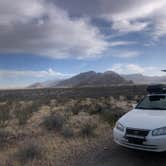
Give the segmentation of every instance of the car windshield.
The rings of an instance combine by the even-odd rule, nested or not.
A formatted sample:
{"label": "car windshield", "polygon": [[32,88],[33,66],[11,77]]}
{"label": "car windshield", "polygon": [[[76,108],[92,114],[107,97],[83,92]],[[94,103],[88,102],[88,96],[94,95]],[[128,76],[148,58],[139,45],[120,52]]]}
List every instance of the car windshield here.
{"label": "car windshield", "polygon": [[147,96],[135,107],[138,109],[144,109],[159,110],[166,110],[166,96],[162,95],[150,95],[152,96]]}

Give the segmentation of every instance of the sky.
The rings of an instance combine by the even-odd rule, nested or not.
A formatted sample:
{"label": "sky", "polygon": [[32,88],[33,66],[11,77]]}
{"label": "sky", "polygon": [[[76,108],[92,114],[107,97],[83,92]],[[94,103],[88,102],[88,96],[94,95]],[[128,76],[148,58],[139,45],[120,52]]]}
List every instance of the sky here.
{"label": "sky", "polygon": [[166,74],[159,71],[166,68],[166,14],[166,0],[93,0],[14,0],[1,0],[0,3],[0,88],[16,88],[25,87],[33,83],[57,79],[63,79],[68,78],[78,73],[93,70],[97,72],[103,72],[109,70],[115,71],[120,74],[129,74],[138,73],[150,76],[161,76]]}

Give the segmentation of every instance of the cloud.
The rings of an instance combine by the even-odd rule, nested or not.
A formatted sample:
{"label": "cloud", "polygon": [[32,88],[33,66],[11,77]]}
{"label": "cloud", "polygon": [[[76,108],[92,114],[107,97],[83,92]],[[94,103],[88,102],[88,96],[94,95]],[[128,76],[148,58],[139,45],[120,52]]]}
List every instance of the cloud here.
{"label": "cloud", "polygon": [[73,76],[73,74],[67,74],[59,72],[56,71],[51,68],[50,68],[46,70],[2,70],[1,68],[0,73],[0,89],[7,89],[24,88],[34,83],[40,82],[44,82],[50,80],[56,80],[65,79],[69,78]]}
{"label": "cloud", "polygon": [[152,35],[155,40],[157,40],[161,37],[165,36],[166,34],[166,18],[164,19],[162,19],[156,20],[156,24],[157,23],[155,27],[153,28],[155,29],[153,33],[152,31]]}
{"label": "cloud", "polygon": [[[109,18],[116,21],[125,20],[130,20],[130,21],[138,19],[152,17],[156,15],[156,13],[161,13],[160,9],[161,10],[164,11],[164,8],[166,4],[166,1],[164,0],[159,0],[161,1],[156,0],[150,1],[152,0],[139,0],[141,1],[133,0],[127,0],[123,1],[123,3],[122,0],[115,1],[117,0],[112,0],[112,3],[114,3],[116,7],[117,9],[117,11],[113,12],[107,14],[108,18]],[[122,3],[117,3],[119,2],[117,1],[121,1]],[[113,8],[114,6],[114,5],[112,6]]]}
{"label": "cloud", "polygon": [[135,64],[126,64],[118,63],[120,64],[115,64],[109,69],[107,70],[111,70],[121,74],[135,74],[137,73],[149,76],[162,76],[166,74],[161,72],[161,68],[160,67],[148,66],[142,66]]}
{"label": "cloud", "polygon": [[125,50],[121,51],[117,51],[113,52],[113,55],[111,55],[115,57],[126,58],[131,58],[136,57],[142,54],[140,53],[142,52],[136,51],[132,51]]}
{"label": "cloud", "polygon": [[115,30],[116,30],[122,33],[134,32],[138,32],[144,30],[148,27],[148,23],[146,22],[131,22],[127,20],[122,20],[120,21],[115,21],[112,26],[112,29]]}
{"label": "cloud", "polygon": [[57,79],[67,78],[71,76],[70,74],[65,74],[58,72],[57,72],[54,70],[50,68],[47,70],[36,71],[30,70],[21,71],[17,70],[0,70],[0,75],[1,79],[8,79],[13,78],[11,79],[15,78],[13,79],[18,78],[20,79],[25,77],[27,78],[31,77],[29,78],[35,78],[39,79],[40,78],[44,78],[45,80],[50,79],[54,79],[59,78]]}
{"label": "cloud", "polygon": [[[27,0],[7,0],[3,1],[0,1],[0,53],[27,53],[53,58],[68,58],[83,59],[101,57],[112,47],[121,46],[128,46],[127,42],[108,41],[106,35],[100,31],[100,28],[93,24],[93,18],[98,18],[106,20],[110,23],[110,34],[113,30],[115,36],[120,33],[141,32],[146,31],[155,40],[166,35],[166,13],[165,9],[166,5],[166,0],[138,0],[98,0],[90,1],[86,0],[82,1],[78,0]],[[130,53],[130,55],[125,57],[136,56],[137,53]]]}
{"label": "cloud", "polygon": [[109,44],[110,47],[122,46],[126,46],[130,45],[137,44],[137,42],[129,41],[111,41]]}
{"label": "cloud", "polygon": [[105,0],[95,0],[91,1],[87,0],[82,1],[74,0],[50,0],[59,6],[66,9],[73,15],[78,16],[82,15],[95,16],[99,16],[104,15],[109,17],[107,18],[112,18],[116,20],[122,20],[127,19],[138,18],[150,15],[161,8],[165,5],[165,0],[159,0],[161,1],[155,0],[151,1],[151,0]]}
{"label": "cloud", "polygon": [[[116,31],[121,33],[140,32],[145,31],[154,39],[158,39],[166,35],[166,9],[165,11],[166,5],[166,0],[159,0],[161,1],[155,0],[154,1],[148,0],[139,0],[141,1],[133,0],[126,0],[122,2],[121,0],[116,1],[112,0],[111,0],[112,4],[112,8],[115,7],[116,11],[111,9],[110,8],[110,12],[104,13],[103,16],[108,20],[112,22],[112,29]],[[120,2],[122,3],[118,3],[118,1]]]}
{"label": "cloud", "polygon": [[102,54],[108,47],[108,43],[97,27],[93,26],[87,18],[71,18],[68,13],[64,10],[58,7],[54,3],[49,3],[43,0],[8,0],[4,1],[0,1],[0,53],[11,53],[15,52],[20,53],[30,53],[34,54],[48,57],[53,58],[69,58],[69,57],[81,59],[86,58],[96,57]]}
{"label": "cloud", "polygon": [[[112,0],[109,2],[106,1],[108,0],[104,0],[105,5],[104,3],[105,8],[107,8],[106,6],[110,4],[110,11],[106,10],[106,12],[102,14],[104,18],[112,22],[112,29],[116,30],[119,32],[127,33],[132,32],[147,31],[147,29],[150,34],[156,33],[154,32],[158,33],[158,29],[163,21],[166,19],[166,13],[165,9],[166,5],[166,0],[159,0],[161,1],[155,0],[153,1],[149,0],[139,0],[141,1],[133,0],[124,0],[126,1],[118,0]],[[162,33],[163,36],[166,33]],[[164,28],[161,30],[164,31]]]}
{"label": "cloud", "polygon": [[116,31],[121,33],[140,32],[147,31],[151,38],[159,38],[166,35],[165,23],[166,17],[166,0],[95,0],[91,1],[87,0],[82,1],[74,0],[51,0],[53,1],[57,4],[63,8],[67,9],[72,15],[77,16],[82,16],[87,15],[90,17],[98,17],[103,18],[108,21],[112,23],[112,29]]}
{"label": "cloud", "polygon": [[51,68],[50,68],[46,70],[2,70],[1,68],[0,73],[0,89],[7,89],[20,88],[24,88],[34,83],[38,82],[42,82],[50,80],[53,80],[66,79],[72,76],[72,74],[67,74],[59,72],[56,71]]}

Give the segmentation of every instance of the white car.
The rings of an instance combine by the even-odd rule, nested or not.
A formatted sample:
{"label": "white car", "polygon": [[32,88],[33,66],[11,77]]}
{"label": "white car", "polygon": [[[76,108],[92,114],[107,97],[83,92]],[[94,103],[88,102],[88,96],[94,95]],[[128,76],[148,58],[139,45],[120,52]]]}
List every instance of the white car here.
{"label": "white car", "polygon": [[161,92],[161,88],[158,92],[153,88],[150,94],[145,97],[134,109],[130,111],[119,119],[116,124],[113,130],[114,141],[118,144],[125,147],[134,149],[159,152],[166,151],[166,97],[165,88],[162,94]]}

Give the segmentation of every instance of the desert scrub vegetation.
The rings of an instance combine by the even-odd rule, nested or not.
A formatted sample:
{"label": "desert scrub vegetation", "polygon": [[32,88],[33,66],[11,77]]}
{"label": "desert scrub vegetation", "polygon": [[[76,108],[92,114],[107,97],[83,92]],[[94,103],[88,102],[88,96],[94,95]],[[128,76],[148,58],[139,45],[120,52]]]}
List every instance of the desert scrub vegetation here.
{"label": "desert scrub vegetation", "polygon": [[33,113],[38,111],[39,107],[39,105],[35,103],[25,104],[27,103],[17,103],[14,110],[14,114],[18,121],[19,125],[23,125],[27,123],[27,120],[31,117]]}
{"label": "desert scrub vegetation", "polygon": [[71,104],[67,106],[66,112],[72,112],[73,115],[78,115],[82,112],[88,113],[90,115],[88,116],[98,115],[106,122],[113,126],[118,119],[126,112],[132,108],[132,105],[133,101],[132,101],[129,103],[126,96],[120,96],[116,98],[118,99],[111,97],[103,97],[95,99],[91,99],[89,98],[76,100],[73,105]]}
{"label": "desert scrub vegetation", "polygon": [[1,148],[5,147],[6,145],[10,143],[11,139],[13,138],[13,134],[5,129],[0,129],[0,144]]}
{"label": "desert scrub vegetation", "polygon": [[109,123],[111,127],[113,127],[118,119],[126,112],[118,110],[113,110],[108,109],[104,110],[100,113],[100,114],[103,120]]}
{"label": "desert scrub vegetation", "polygon": [[[11,162],[13,166],[32,165],[38,166],[39,165],[43,166],[48,165],[52,166],[57,165],[63,165],[61,161],[65,161],[65,165],[69,158],[67,155],[73,156],[83,150],[90,148],[96,144],[100,144],[98,140],[103,140],[111,137],[112,127],[116,120],[126,111],[130,110],[132,103],[140,97],[136,95],[135,99],[128,100],[126,96],[120,96],[114,97],[110,97],[86,98],[62,98],[59,100],[58,98],[52,99],[47,98],[38,99],[34,101],[32,99],[26,100],[21,100],[6,102],[8,101],[0,102],[0,124],[2,124],[0,128],[0,145],[3,150],[0,150],[0,161],[4,155],[6,160],[12,156]],[[31,141],[26,141],[30,139],[35,139],[35,143]]]}
{"label": "desert scrub vegetation", "polygon": [[65,125],[64,127],[63,125],[62,131],[63,132],[61,132],[65,139],[66,138],[70,138],[74,137],[74,131],[71,126],[69,126]]}
{"label": "desert scrub vegetation", "polygon": [[82,126],[80,130],[80,132],[81,136],[86,137],[95,136],[95,130],[97,127],[97,125],[90,122],[88,122],[83,125]]}
{"label": "desert scrub vegetation", "polygon": [[49,115],[45,117],[44,117],[42,125],[44,126],[44,128],[51,131],[54,130],[56,131],[57,129],[57,131],[62,129],[63,126],[65,121],[65,117],[59,113],[52,113],[51,111],[50,115]]}
{"label": "desert scrub vegetation", "polygon": [[0,127],[4,127],[7,126],[8,123],[10,119],[10,105],[7,104],[9,103],[1,105],[0,106]]}
{"label": "desert scrub vegetation", "polygon": [[14,155],[14,158],[20,162],[21,164],[22,166],[22,164],[25,165],[26,163],[35,159],[36,160],[37,158],[37,160],[41,159],[42,155],[42,149],[40,145],[37,142],[29,141],[27,142],[26,142],[20,147],[18,149]]}

